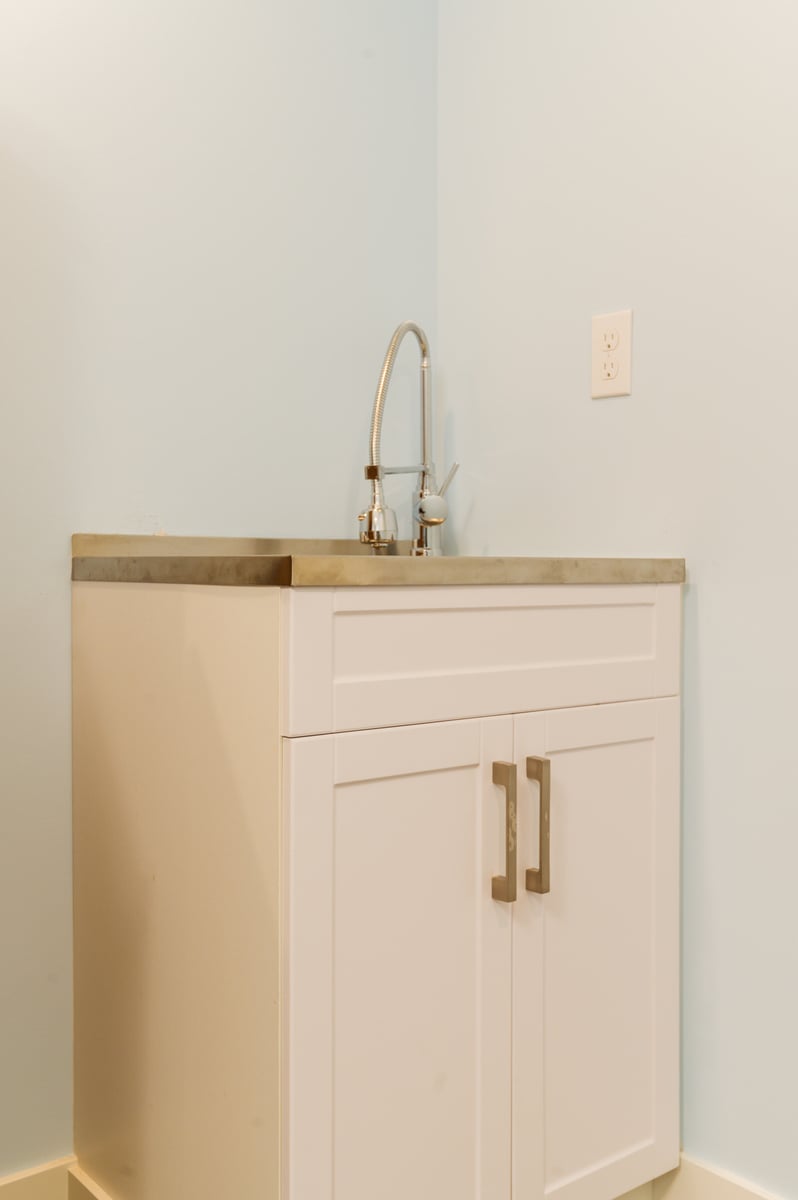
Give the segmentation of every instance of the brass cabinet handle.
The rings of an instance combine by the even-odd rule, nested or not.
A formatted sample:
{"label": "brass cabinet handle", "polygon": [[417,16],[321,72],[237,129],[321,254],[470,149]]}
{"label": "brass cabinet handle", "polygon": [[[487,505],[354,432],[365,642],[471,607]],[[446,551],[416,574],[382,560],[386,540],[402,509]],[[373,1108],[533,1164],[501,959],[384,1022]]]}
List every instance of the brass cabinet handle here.
{"label": "brass cabinet handle", "polygon": [[539,851],[539,867],[526,870],[526,890],[538,894],[545,894],[550,892],[550,786],[551,764],[549,759],[538,757],[527,757],[526,762],[527,778],[540,782]]}
{"label": "brass cabinet handle", "polygon": [[496,760],[492,765],[493,783],[504,788],[506,793],[506,875],[492,877],[492,899],[510,903],[515,901],[517,896],[517,770],[515,764]]}

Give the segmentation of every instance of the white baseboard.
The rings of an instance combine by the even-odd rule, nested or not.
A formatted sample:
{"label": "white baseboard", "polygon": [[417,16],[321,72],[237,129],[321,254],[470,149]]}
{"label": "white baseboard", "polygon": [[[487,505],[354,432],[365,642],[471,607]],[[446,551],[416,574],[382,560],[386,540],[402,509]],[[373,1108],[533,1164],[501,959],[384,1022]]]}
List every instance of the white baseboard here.
{"label": "white baseboard", "polygon": [[653,1200],[780,1200],[780,1198],[765,1192],[746,1181],[736,1178],[728,1173],[683,1156],[678,1169],[653,1182]]}
{"label": "white baseboard", "polygon": [[67,1200],[68,1170],[76,1161],[74,1155],[42,1166],[0,1179],[0,1190],[3,1200]]}

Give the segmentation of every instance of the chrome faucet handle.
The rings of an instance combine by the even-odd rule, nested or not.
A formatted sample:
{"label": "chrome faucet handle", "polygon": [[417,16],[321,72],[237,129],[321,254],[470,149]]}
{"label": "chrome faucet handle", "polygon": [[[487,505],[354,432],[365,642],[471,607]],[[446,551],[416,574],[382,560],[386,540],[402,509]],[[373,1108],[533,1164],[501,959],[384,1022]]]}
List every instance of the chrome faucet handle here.
{"label": "chrome faucet handle", "polygon": [[442,485],[438,490],[438,495],[442,497],[448,489],[456,474],[460,466],[459,462],[455,461],[449,471]]}

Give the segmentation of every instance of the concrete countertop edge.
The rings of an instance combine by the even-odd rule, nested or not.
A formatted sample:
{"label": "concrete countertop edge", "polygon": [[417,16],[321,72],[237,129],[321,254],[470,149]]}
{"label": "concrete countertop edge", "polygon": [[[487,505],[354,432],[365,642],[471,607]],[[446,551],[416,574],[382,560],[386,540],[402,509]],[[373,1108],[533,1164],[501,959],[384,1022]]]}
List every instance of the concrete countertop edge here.
{"label": "concrete countertop edge", "polygon": [[231,586],[332,587],[565,585],[570,584],[602,585],[684,583],[686,578],[685,561],[678,558],[607,558],[496,556],[447,556],[425,559],[407,555],[372,556],[346,540],[302,541],[298,539],[174,538],[116,535],[74,535],[73,544],[72,580],[78,582],[113,582]]}

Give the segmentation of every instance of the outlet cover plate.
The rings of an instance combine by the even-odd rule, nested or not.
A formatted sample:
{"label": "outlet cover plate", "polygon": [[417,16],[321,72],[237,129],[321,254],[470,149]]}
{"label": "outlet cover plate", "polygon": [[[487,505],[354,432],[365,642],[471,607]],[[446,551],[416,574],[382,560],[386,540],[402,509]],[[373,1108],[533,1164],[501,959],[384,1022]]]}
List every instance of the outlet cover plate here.
{"label": "outlet cover plate", "polygon": [[631,395],[632,309],[592,317],[591,374],[591,395],[593,399]]}

